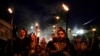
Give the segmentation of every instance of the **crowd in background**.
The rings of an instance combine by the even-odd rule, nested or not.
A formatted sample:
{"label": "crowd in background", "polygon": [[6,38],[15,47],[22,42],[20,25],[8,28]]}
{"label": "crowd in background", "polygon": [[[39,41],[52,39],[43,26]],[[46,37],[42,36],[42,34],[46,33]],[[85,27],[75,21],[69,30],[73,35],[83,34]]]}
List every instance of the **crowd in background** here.
{"label": "crowd in background", "polygon": [[[47,43],[45,38],[42,38],[41,41],[36,35],[36,34],[32,32],[29,36],[27,36],[27,32],[24,28],[19,30],[19,35],[13,36],[15,37],[12,42],[13,42],[12,44],[10,40],[5,43],[11,43],[9,44],[5,44],[2,46],[0,46],[1,50],[0,48],[0,56],[2,55],[5,56],[10,56],[8,55],[13,56],[100,56],[100,36],[99,36],[92,38],[84,38],[80,36],[75,37],[73,40],[74,41],[70,41],[68,37],[66,36],[68,36],[64,29],[60,27],[57,31],[57,36],[55,33],[51,33],[51,36],[50,36],[52,40],[51,40],[48,42]],[[40,41],[39,43],[39,39]]]}

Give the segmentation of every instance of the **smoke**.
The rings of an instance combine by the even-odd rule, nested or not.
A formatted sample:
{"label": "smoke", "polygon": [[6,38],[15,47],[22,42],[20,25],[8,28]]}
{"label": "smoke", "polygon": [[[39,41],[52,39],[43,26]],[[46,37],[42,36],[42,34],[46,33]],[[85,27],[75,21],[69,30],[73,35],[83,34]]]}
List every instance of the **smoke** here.
{"label": "smoke", "polygon": [[[41,9],[36,8],[33,6],[32,8],[34,7],[34,9],[33,9],[28,8],[28,7],[21,4],[15,4],[16,9],[17,13],[18,14],[20,15],[16,17],[19,17],[17,19],[17,23],[16,23],[19,28],[23,28],[27,29],[28,33],[28,34],[32,32],[36,33],[35,32],[35,22],[38,22],[40,26],[39,25],[40,29],[40,39],[43,37],[45,37],[47,41],[50,39],[50,34],[53,33],[52,28],[53,24],[48,22],[53,22],[48,20],[55,19],[54,16],[51,15],[56,13],[61,9],[57,9],[59,8],[59,5],[58,4],[54,4],[46,5],[42,3],[41,4],[43,5],[39,6],[41,5],[38,6],[43,8]],[[65,29],[66,29],[66,25],[65,27],[66,23],[64,22],[63,21],[61,18],[60,22],[61,20],[60,25],[61,26]],[[32,26],[33,26],[33,29],[29,28]],[[34,10],[37,9],[39,10]]]}

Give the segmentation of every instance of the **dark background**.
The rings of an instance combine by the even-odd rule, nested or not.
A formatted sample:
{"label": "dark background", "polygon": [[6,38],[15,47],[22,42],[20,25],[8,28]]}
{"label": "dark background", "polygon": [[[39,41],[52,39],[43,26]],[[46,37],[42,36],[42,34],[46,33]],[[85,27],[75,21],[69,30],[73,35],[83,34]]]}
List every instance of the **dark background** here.
{"label": "dark background", "polygon": [[[8,7],[11,6],[14,8],[13,19],[14,17],[14,25],[15,23],[18,27],[22,27],[23,26],[24,28],[24,25],[29,25],[29,21],[31,23],[35,21],[39,21],[42,26],[47,23],[44,22],[50,22],[50,24],[55,23],[54,21],[53,23],[52,17],[53,19],[52,15],[54,15],[58,13],[59,12],[61,12],[61,8],[59,7],[61,4],[63,2],[68,5],[69,9],[70,9],[69,13],[68,20],[69,27],[73,28],[75,26],[83,26],[87,28],[88,28],[92,25],[100,25],[99,19],[100,17],[100,4],[99,0],[18,0],[20,1],[16,0],[17,1],[9,0],[10,1],[6,0],[0,0],[0,18],[4,19],[5,21],[10,22],[11,20],[11,16],[7,10]],[[87,23],[88,21],[88,24],[83,24],[86,23]],[[63,20],[65,19],[60,19]]]}

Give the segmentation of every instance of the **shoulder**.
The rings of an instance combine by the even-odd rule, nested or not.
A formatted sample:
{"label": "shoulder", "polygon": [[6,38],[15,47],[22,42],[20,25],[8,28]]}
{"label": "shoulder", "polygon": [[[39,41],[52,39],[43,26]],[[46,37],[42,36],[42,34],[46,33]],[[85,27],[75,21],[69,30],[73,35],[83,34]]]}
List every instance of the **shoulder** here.
{"label": "shoulder", "polygon": [[47,44],[47,46],[52,45],[53,41],[49,41]]}

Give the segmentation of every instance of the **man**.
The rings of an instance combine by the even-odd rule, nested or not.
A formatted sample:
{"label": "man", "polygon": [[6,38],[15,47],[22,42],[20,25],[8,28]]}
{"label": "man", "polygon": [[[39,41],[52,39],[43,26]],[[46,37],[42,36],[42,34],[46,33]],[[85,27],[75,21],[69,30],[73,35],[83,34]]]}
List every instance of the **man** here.
{"label": "man", "polygon": [[53,39],[49,41],[46,48],[47,51],[49,56],[56,56],[56,49],[54,45],[54,44],[57,40],[56,36],[53,32],[51,35],[51,39]]}
{"label": "man", "polygon": [[26,37],[27,33],[27,31],[23,28],[24,29],[20,29],[19,33],[19,37],[15,39],[13,44],[14,46],[14,56],[25,56],[27,54],[25,53],[27,48],[28,48],[28,38]]}

